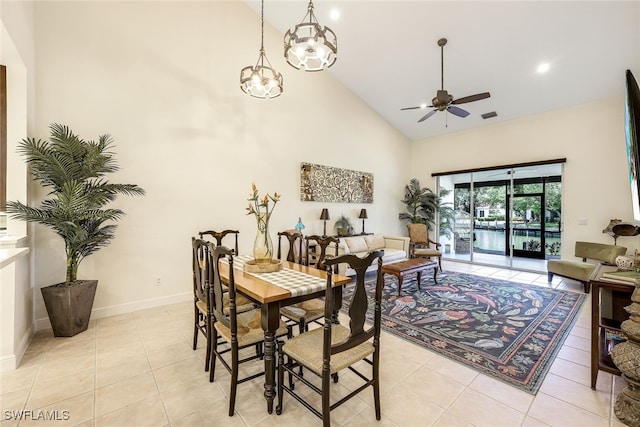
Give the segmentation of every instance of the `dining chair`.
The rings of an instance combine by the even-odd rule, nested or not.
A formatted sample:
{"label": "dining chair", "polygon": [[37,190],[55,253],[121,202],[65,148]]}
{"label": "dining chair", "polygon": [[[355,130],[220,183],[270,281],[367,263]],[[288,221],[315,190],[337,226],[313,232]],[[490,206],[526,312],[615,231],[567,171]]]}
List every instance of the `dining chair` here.
{"label": "dining chair", "polygon": [[[442,266],[441,262],[442,254],[438,249],[441,245],[440,243],[434,241],[429,238],[429,231],[426,224],[414,224],[412,223],[407,225],[410,240],[409,247],[409,258],[417,258],[421,257],[426,258],[437,258],[438,262],[439,271],[442,271]],[[435,249],[431,248],[431,244],[435,245]]]}
{"label": "dining chair", "polygon": [[[205,371],[209,371],[213,336],[213,327],[214,317],[209,300],[209,288],[213,278],[213,271],[209,254],[210,249],[207,241],[192,237],[192,259],[194,302],[194,325],[193,350],[197,350],[198,336],[200,331],[206,338],[206,342]],[[254,304],[245,297],[240,295],[236,301],[236,310],[241,312],[251,310],[255,308]],[[229,310],[229,299],[227,295],[224,299],[225,311]]]}
{"label": "dining chair", "polygon": [[[364,259],[352,254],[326,259],[327,281],[325,295],[324,326],[299,335],[278,344],[278,398],[276,412],[279,416],[282,412],[284,391],[323,420],[323,426],[330,426],[330,412],[371,385],[373,389],[376,420],[381,420],[379,375],[380,353],[381,303],[383,283],[381,272],[383,251],[372,251]],[[332,324],[331,319],[334,308],[333,293],[333,268],[339,263],[347,263],[356,273],[353,294],[347,308],[349,320],[347,327],[340,324]],[[346,396],[331,403],[331,380],[338,382],[338,372],[348,369],[364,381],[358,387]],[[378,263],[374,294],[370,297],[365,286],[366,269],[374,262]],[[300,387],[294,387],[293,378],[321,395],[322,404],[320,409],[310,403],[311,398],[305,387],[300,394]],[[294,368],[302,366],[321,378],[321,387],[298,374]],[[362,367],[352,366],[361,361],[365,362],[372,367],[371,375],[366,375],[361,371]],[[288,375],[288,385],[284,380],[285,371]],[[369,300],[373,296],[373,305],[369,307]],[[373,324],[365,324],[372,318]]]}
{"label": "dining chair", "polygon": [[235,245],[234,247],[236,256],[238,253],[238,237],[239,231],[228,229],[220,232],[212,230],[203,231],[198,233],[201,239],[205,236],[209,236],[213,238],[217,246],[222,246],[222,240],[228,235],[234,235],[235,239]]}
{"label": "dining chair", "polygon": [[[331,236],[326,236],[310,235],[305,237],[306,245],[306,264],[310,265],[310,248],[314,243],[316,247],[312,257],[316,257],[312,260],[317,269],[324,270],[324,261],[327,256],[328,246],[333,245],[336,257],[338,254],[338,247],[340,242],[339,238]],[[337,273],[337,264],[335,270]]]}
{"label": "dining chair", "polygon": [[[234,251],[222,246],[214,247],[213,242],[208,242],[214,272],[212,286],[209,287],[209,295],[214,316],[214,322],[213,326],[222,339],[213,341],[210,371],[210,381],[214,382],[216,360],[220,360],[231,376],[229,400],[229,416],[233,416],[235,409],[236,393],[238,384],[263,376],[264,371],[238,378],[240,364],[262,358],[262,352],[246,356],[241,359],[239,353],[241,349],[254,346],[258,347],[264,340],[264,332],[261,326],[261,311],[257,309],[243,312],[238,311],[236,305],[239,296],[236,292],[233,263],[234,257]],[[219,271],[219,263],[221,258],[225,258],[229,266],[228,292],[223,291],[222,282]],[[289,329],[284,322],[280,320],[280,325],[276,332],[276,337],[289,336]],[[228,310],[224,309],[225,305],[225,295],[228,295]],[[230,361],[222,356],[230,352]]]}
{"label": "dining chair", "polygon": [[[295,322],[298,326],[299,333],[301,334],[307,331],[309,323],[314,322],[321,324],[318,320],[322,318],[324,314],[324,300],[321,298],[318,298],[282,307],[280,311],[282,315],[291,321]],[[327,247],[331,244],[335,245],[336,256],[338,249],[339,239],[332,237],[311,235],[313,236],[305,236],[307,252],[305,265],[309,265],[309,252],[310,242],[315,242],[320,249],[316,259],[316,268],[320,269],[324,269],[324,260],[326,256]]]}
{"label": "dining chair", "polygon": [[277,233],[278,237],[277,259],[282,259],[282,244],[281,246],[282,237],[286,238],[289,244],[286,260],[292,262],[299,264],[304,264],[303,259],[303,238],[302,234],[299,230],[294,229],[290,230],[287,230]]}

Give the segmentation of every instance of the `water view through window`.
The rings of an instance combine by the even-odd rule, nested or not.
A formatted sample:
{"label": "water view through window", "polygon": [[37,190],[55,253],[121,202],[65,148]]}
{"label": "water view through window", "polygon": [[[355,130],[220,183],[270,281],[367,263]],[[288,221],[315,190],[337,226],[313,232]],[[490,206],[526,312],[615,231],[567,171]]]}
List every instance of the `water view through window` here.
{"label": "water view through window", "polygon": [[437,174],[437,190],[441,197],[443,205],[453,210],[453,215],[446,215],[445,221],[439,224],[439,239],[444,258],[475,262],[487,263],[487,259],[494,259],[497,265],[514,267],[513,260],[534,259],[542,260],[537,264],[544,268],[544,260],[559,257],[561,244],[562,162],[459,173]]}

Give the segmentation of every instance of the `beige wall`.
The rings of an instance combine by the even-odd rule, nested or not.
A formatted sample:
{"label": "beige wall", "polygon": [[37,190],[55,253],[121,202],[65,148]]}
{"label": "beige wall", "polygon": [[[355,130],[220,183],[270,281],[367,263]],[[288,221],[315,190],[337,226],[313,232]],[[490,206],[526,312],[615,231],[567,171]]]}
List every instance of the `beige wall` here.
{"label": "beige wall", "polygon": [[[50,122],[64,123],[85,138],[111,133],[121,169],[112,179],[118,182],[136,183],[148,191],[144,198],[119,197],[116,205],[126,212],[112,245],[90,257],[80,265],[79,277],[100,279],[94,307],[98,316],[164,303],[179,298],[191,298],[190,239],[198,230],[236,228],[241,231],[240,252],[251,251],[256,228],[254,217],[244,215],[252,181],[256,181],[261,193],[277,191],[283,195],[272,219],[272,232],[293,227],[301,216],[308,233],[322,233],[321,208],[328,207],[334,220],[342,213],[356,219],[361,207],[368,208],[367,230],[396,234],[403,231],[398,216],[403,187],[408,178],[409,142],[327,73],[300,73],[285,64],[281,52],[282,36],[270,27],[265,27],[265,48],[272,65],[285,75],[284,95],[271,101],[251,98],[239,89],[239,70],[256,62],[260,43],[260,18],[241,2],[40,2],[36,4],[37,110],[36,136],[47,137]],[[338,204],[299,201],[299,168],[301,161],[370,172],[374,175],[374,205]],[[39,287],[64,279],[63,245],[56,235],[38,227],[35,246],[35,285]],[[37,298],[36,318],[46,318],[41,298]]]}
{"label": "beige wall", "polygon": [[[562,207],[563,229],[562,256],[572,258],[576,239],[613,244],[613,239],[602,231],[613,217],[632,221],[631,196],[627,175],[626,151],[624,128],[624,97],[616,97],[573,107],[512,120],[471,130],[412,143],[411,168],[424,186],[435,187],[434,173],[561,158],[566,158],[563,179],[563,203]],[[633,249],[638,247],[638,237],[618,239],[620,245]],[[587,225],[578,225],[578,219],[587,219]],[[619,79],[624,82],[624,72]]]}
{"label": "beige wall", "polygon": [[[303,74],[286,67],[280,53],[282,36],[267,25],[264,46],[273,65],[285,75],[285,95],[269,101],[248,98],[238,88],[239,70],[257,59],[260,33],[258,16],[240,2],[36,2],[35,7],[35,50],[30,52],[29,33],[18,38],[35,59],[26,61],[29,78],[38,83],[29,89],[29,135],[46,138],[50,122],[65,123],[86,139],[110,132],[116,142],[115,152],[122,168],[113,181],[137,183],[149,192],[144,198],[119,198],[116,205],[127,213],[112,245],[86,260],[80,267],[80,277],[100,279],[93,318],[191,297],[189,238],[202,228],[239,228],[241,252],[250,251],[255,228],[254,218],[243,215],[252,180],[262,190],[284,194],[273,219],[273,230],[291,228],[301,215],[308,233],[321,232],[320,209],[328,207],[333,218],[343,213],[355,218],[361,206],[369,210],[367,230],[404,235],[404,225],[397,220],[405,183],[414,176],[433,189],[432,172],[563,157],[568,159],[565,171],[565,244],[580,239],[610,242],[601,232],[610,217],[629,218],[631,210],[625,178],[622,99],[611,99],[411,144],[327,73]],[[370,205],[299,202],[299,166],[302,161],[372,172],[375,178],[375,203]],[[63,245],[59,238],[41,227],[35,227],[32,265],[38,327],[46,326],[46,316],[38,288],[64,279]],[[576,218],[588,218],[589,226],[576,226]],[[13,26],[6,25],[11,36],[22,32]],[[41,191],[29,197],[33,204],[42,196]]]}

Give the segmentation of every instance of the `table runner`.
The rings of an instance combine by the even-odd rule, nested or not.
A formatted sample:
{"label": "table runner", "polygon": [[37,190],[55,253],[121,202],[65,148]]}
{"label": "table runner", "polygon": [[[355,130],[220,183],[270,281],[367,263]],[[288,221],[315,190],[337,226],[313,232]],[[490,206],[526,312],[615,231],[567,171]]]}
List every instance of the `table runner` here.
{"label": "table runner", "polygon": [[[274,272],[262,273],[256,273],[244,271],[244,274],[248,274],[256,277],[262,280],[282,288],[290,292],[293,297],[312,293],[326,288],[326,279],[321,278],[285,267],[284,265],[282,270]],[[254,259],[248,255],[239,255],[234,258],[234,268],[242,270],[245,262]],[[220,262],[228,262],[223,257]]]}

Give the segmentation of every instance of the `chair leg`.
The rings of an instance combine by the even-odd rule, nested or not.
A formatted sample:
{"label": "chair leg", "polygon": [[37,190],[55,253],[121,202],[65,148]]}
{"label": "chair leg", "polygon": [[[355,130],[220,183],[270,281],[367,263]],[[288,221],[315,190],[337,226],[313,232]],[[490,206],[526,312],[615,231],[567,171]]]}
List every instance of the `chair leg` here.
{"label": "chair leg", "polygon": [[373,360],[372,373],[374,382],[373,383],[374,399],[374,403],[376,418],[378,421],[381,419],[380,398],[379,370],[379,358],[378,354],[379,348],[374,355]]}
{"label": "chair leg", "polygon": [[548,272],[548,282],[551,282],[554,275],[554,273],[550,272]]}
{"label": "chair leg", "polygon": [[199,313],[198,309],[194,305],[194,313],[195,311],[194,318],[194,329],[193,346],[193,350],[196,350],[197,346],[198,334],[198,330],[199,330],[198,326],[200,318],[199,317]]}
{"label": "chair leg", "polygon": [[442,258],[440,257],[438,257],[439,271],[442,272],[442,266],[441,262]]}
{"label": "chair leg", "polygon": [[213,383],[214,379],[216,362],[217,344],[218,339],[217,334],[212,326],[212,333],[213,339],[208,343],[210,347],[211,358],[210,367],[210,376],[209,381]]}
{"label": "chair leg", "polygon": [[232,353],[232,357],[231,384],[229,402],[229,411],[228,415],[233,417],[235,410],[235,404],[237,387],[238,375],[238,350],[236,346],[233,346],[231,353]]}
{"label": "chair leg", "polygon": [[[300,318],[299,321],[299,333],[301,334],[308,331],[308,325],[305,320],[304,318]],[[303,374],[303,367],[301,363],[299,366],[299,374],[302,378]]]}
{"label": "chair leg", "polygon": [[278,344],[278,366],[277,389],[277,393],[278,399],[276,407],[276,414],[280,416],[282,412],[283,400],[283,393],[284,371],[284,355],[282,349],[284,343],[280,342]]}
{"label": "chair leg", "polygon": [[584,281],[583,284],[584,288],[584,292],[588,294],[590,291],[590,282],[588,281]]}
{"label": "chair leg", "polygon": [[323,372],[322,379],[322,415],[323,427],[330,427],[330,379],[331,375],[327,372]]}
{"label": "chair leg", "polygon": [[212,339],[216,339],[217,338],[213,336],[212,329],[212,325],[209,319],[209,317],[207,317],[207,328],[206,326],[207,332],[207,343],[206,347],[205,366],[205,371],[208,371],[210,369],[211,357],[211,344],[210,344]]}

